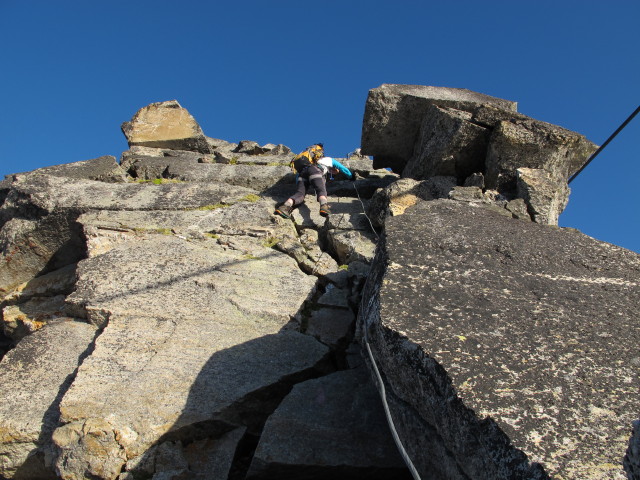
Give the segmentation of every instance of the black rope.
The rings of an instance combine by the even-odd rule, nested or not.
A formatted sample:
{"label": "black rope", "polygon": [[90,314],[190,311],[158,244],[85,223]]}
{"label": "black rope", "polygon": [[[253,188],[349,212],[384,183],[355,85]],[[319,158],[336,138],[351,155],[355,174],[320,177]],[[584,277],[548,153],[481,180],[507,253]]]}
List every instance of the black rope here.
{"label": "black rope", "polygon": [[640,105],[636,109],[600,147],[593,153],[582,167],[569,179],[568,184],[570,184],[586,167],[610,142],[618,133],[624,129],[629,122],[640,112]]}

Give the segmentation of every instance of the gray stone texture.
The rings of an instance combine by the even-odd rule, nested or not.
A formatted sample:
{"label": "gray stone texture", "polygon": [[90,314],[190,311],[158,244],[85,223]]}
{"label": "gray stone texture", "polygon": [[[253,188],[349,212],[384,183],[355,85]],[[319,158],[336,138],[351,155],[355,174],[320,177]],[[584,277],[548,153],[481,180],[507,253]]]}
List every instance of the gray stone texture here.
{"label": "gray stone texture", "polygon": [[291,393],[280,405],[267,422],[247,477],[251,479],[274,478],[298,478],[319,479],[328,478],[407,479],[411,478],[399,455],[390,435],[378,394],[364,368],[339,372],[296,385]]}
{"label": "gray stone texture", "polygon": [[545,170],[528,168],[517,168],[517,193],[518,197],[523,199],[531,213],[532,220],[538,223],[550,225],[557,225],[559,216],[562,212],[568,203],[570,190],[568,186],[565,178],[560,178]]}
{"label": "gray stone texture", "polygon": [[463,89],[413,85],[402,85],[384,84],[377,88],[370,90],[365,106],[361,142],[363,155],[374,155],[373,168],[391,168],[399,173],[413,154],[414,145],[418,136],[425,112],[431,104],[466,111],[472,111],[483,104],[494,104],[500,108],[509,111],[516,112],[516,103]]}
{"label": "gray stone texture", "polygon": [[168,166],[163,175],[166,178],[190,182],[219,182],[246,187],[259,191],[269,188],[278,183],[295,185],[295,175],[288,166],[259,166],[240,164],[211,164],[197,163],[192,165],[176,163]]}
{"label": "gray stone texture", "polygon": [[435,176],[454,176],[461,182],[472,174],[484,171],[485,160],[490,130],[471,122],[472,113],[430,105],[425,110],[422,123],[414,149],[414,153],[407,163],[402,173],[403,177],[419,179],[424,179]]}
{"label": "gray stone texture", "polygon": [[[514,191],[516,182],[516,170],[521,167],[543,169],[555,176],[566,180],[582,166],[598,147],[583,136],[560,127],[519,115],[511,114],[509,118],[499,121],[494,125],[487,152],[485,177],[487,187],[503,191]],[[479,118],[474,121],[486,120],[480,116],[485,112],[495,112],[502,116],[504,112],[486,107],[477,114]]]}
{"label": "gray stone texture", "polygon": [[156,442],[167,436],[177,440],[188,440],[192,429],[200,429],[215,438],[222,425],[256,427],[251,420],[268,414],[257,410],[255,395],[265,395],[275,401],[284,384],[322,368],[327,349],[311,337],[287,328],[292,318],[315,289],[315,280],[301,272],[288,256],[261,245],[261,240],[241,237],[254,244],[253,251],[221,244],[212,239],[196,242],[165,235],[150,235],[137,241],[119,244],[104,254],[79,262],[76,290],[67,299],[70,310],[105,329],[60,406],[62,426],[55,431],[54,440],[59,451],[57,467],[65,478],[85,478],[88,474],[111,479],[131,459],[145,454]]}
{"label": "gray stone texture", "polygon": [[451,191],[456,187],[456,181],[455,177],[434,177],[421,182],[417,180],[407,178],[403,178],[382,189],[377,190],[368,204],[367,213],[374,227],[379,228],[383,227],[387,217],[402,215],[406,209],[422,200],[431,200],[437,198],[448,198]]}
{"label": "gray stone texture", "polygon": [[510,219],[484,208],[446,200],[420,202],[400,216],[387,219],[385,237],[366,287],[359,318],[367,332],[375,356],[396,400],[409,406],[397,414],[410,417],[399,432],[415,462],[427,470],[429,452],[424,449],[425,439],[416,437],[410,426],[424,422],[430,427],[431,442],[446,449],[440,467],[445,472],[460,471],[460,476],[423,472],[426,478],[525,478],[624,479],[622,463],[640,404],[637,393],[640,289],[640,257],[634,253],[590,238],[576,231]]}
{"label": "gray stone texture", "polygon": [[54,321],[23,340],[3,358],[0,364],[0,456],[0,475],[4,478],[35,480],[56,478],[53,463],[55,456],[51,436],[57,425],[60,401],[74,379],[75,371],[88,351],[96,332],[96,328],[86,323],[67,319]]}
{"label": "gray stone texture", "polygon": [[[125,171],[117,162],[115,157],[106,155],[93,159],[65,164],[41,168],[27,173],[35,175],[49,175],[63,177],[72,180],[79,180],[79,179],[100,181],[111,183],[122,183],[127,181],[127,175]],[[24,173],[18,175],[26,175]]]}
{"label": "gray stone texture", "polygon": [[87,254],[76,219],[82,213],[91,210],[180,210],[238,203],[257,193],[252,189],[215,183],[196,184],[190,183],[156,185],[152,184],[110,183],[86,180],[76,180],[71,182],[66,178],[48,175],[30,175],[18,176],[0,210],[0,219],[6,219],[0,232],[0,292],[8,290],[36,276],[76,262]]}

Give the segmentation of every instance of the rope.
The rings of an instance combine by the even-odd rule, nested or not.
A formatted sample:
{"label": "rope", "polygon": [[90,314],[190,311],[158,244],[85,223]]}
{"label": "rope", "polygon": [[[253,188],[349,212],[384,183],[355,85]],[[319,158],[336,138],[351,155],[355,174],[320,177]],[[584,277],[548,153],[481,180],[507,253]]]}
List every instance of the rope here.
{"label": "rope", "polygon": [[421,480],[421,478],[403,445],[395,426],[386,397],[386,390],[381,376],[377,366],[367,339],[367,327],[365,324],[364,329],[364,340],[366,348],[378,382],[378,389],[380,394],[388,424],[397,447],[414,480]]}
{"label": "rope", "polygon": [[[414,480],[422,480],[402,442],[395,426],[387,400],[386,389],[368,341],[367,325],[363,326],[364,333],[363,337],[366,349],[372,366],[377,379],[378,389],[380,395],[388,425],[391,431],[395,443]],[[380,238],[367,214],[364,205],[354,181],[352,183],[362,207],[363,213],[369,222],[371,228],[375,235],[378,241]]]}
{"label": "rope", "polygon": [[601,146],[593,153],[582,167],[567,181],[569,185],[586,167],[617,135],[624,129],[627,125],[640,111],[640,105],[636,109]]}
{"label": "rope", "polygon": [[381,239],[380,238],[373,225],[370,219],[366,213],[366,208],[365,210],[364,204],[359,194],[358,190],[356,186],[355,181],[352,182],[352,183],[357,195],[358,199],[360,202],[362,207],[363,213],[367,219],[370,225],[372,230],[375,235],[377,240]]}
{"label": "rope", "polygon": [[[386,389],[368,341],[367,330],[366,324],[364,327],[364,342],[372,366],[377,379],[378,389],[384,409],[387,422],[398,450],[409,470],[414,480],[422,480],[410,457],[403,445],[395,426],[387,400]],[[367,214],[364,205],[354,181],[352,183],[362,207],[363,213],[367,219],[378,241],[380,238]],[[323,251],[316,262],[313,269],[312,274],[315,273],[317,267],[322,257],[326,252]],[[344,213],[341,218],[336,227],[337,229],[344,218]]]}

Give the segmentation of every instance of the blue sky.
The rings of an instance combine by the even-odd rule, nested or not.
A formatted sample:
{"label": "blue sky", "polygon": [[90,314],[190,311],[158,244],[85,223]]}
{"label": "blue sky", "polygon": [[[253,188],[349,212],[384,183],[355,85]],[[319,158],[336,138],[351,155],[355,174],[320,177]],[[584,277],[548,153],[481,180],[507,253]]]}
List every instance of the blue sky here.
{"label": "blue sky", "polygon": [[[283,143],[296,151],[322,140],[329,155],[342,156],[358,146],[367,91],[384,83],[414,84],[464,88],[518,102],[520,113],[579,132],[599,145],[640,105],[640,2],[634,1],[384,1],[326,0],[319,1],[237,0],[233,2],[141,0],[71,1],[0,0],[1,89],[3,98],[0,120],[0,175],[109,155],[118,156],[128,148],[119,124],[130,119],[138,109],[153,102],[176,99],[197,119],[207,136],[235,142],[246,139],[264,143]],[[593,237],[640,252],[640,218],[636,185],[640,179],[640,119],[639,115],[573,183],[569,205],[559,220],[561,225],[576,228]]]}

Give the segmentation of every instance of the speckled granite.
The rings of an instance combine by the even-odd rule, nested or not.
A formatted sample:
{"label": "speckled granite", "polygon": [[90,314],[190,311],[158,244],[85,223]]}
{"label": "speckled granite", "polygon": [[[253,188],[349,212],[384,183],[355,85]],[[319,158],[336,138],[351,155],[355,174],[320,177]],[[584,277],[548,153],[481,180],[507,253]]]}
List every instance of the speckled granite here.
{"label": "speckled granite", "polygon": [[[367,336],[397,404],[407,403],[396,411],[400,433],[424,478],[498,479],[503,478],[624,479],[623,459],[628,448],[633,424],[640,412],[639,379],[640,255],[593,239],[579,232],[510,219],[483,208],[445,200],[418,203],[399,217],[390,217],[364,295],[359,322],[368,324]],[[441,454],[438,471],[430,470],[425,444],[443,445],[448,455]],[[429,426],[421,437],[414,427],[422,421]]]}

